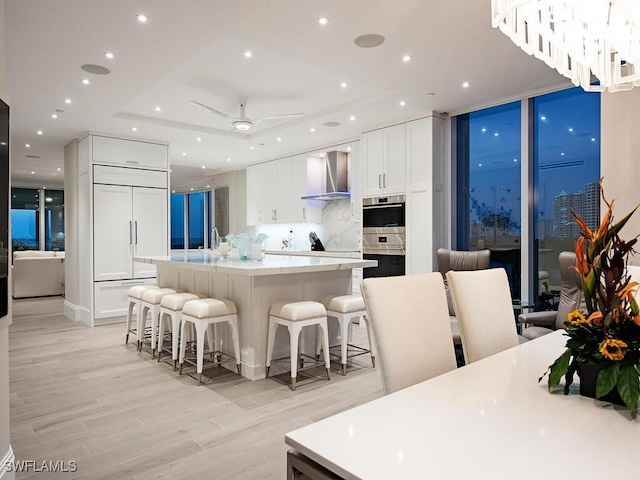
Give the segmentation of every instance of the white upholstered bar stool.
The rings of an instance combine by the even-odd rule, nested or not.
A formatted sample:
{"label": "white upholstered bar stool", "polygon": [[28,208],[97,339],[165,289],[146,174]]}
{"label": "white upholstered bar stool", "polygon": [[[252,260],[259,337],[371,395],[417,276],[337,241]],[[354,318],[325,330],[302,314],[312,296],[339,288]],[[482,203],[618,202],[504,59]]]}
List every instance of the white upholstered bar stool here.
{"label": "white upholstered bar stool", "polygon": [[[130,288],[128,292],[128,306],[126,322],[126,332],[125,343],[128,343],[128,340],[130,333],[136,334],[136,339],[138,335],[137,324],[141,314],[141,299],[144,292],[150,289],[159,289],[159,286],[154,284],[149,284],[147,285],[137,285]],[[136,315],[136,328],[131,328],[134,310]]]}
{"label": "white upholstered bar stool", "polygon": [[173,369],[177,371],[177,365],[179,349],[179,342],[180,324],[182,317],[182,310],[186,301],[201,299],[205,297],[205,295],[189,293],[177,293],[163,296],[160,305],[160,314],[158,338],[158,362],[160,362],[163,349],[165,325],[170,326],[171,334],[171,350],[173,362]]}
{"label": "white upholstered bar stool", "polygon": [[141,303],[141,315],[139,316],[137,325],[138,331],[138,350],[141,351],[144,340],[144,336],[146,325],[147,313],[151,312],[151,329],[150,342],[152,353],[152,358],[155,358],[155,353],[158,327],[159,323],[160,306],[162,298],[167,295],[181,293],[180,290],[169,288],[159,288],[157,289],[148,289],[142,294]]}
{"label": "white upholstered bar stool", "polygon": [[321,329],[327,380],[330,380],[330,364],[326,309],[322,303],[310,301],[302,301],[298,302],[280,302],[272,304],[269,314],[269,324],[266,365],[266,376],[268,378],[274,346],[276,332],[279,325],[287,327],[289,332],[290,340],[291,375],[291,390],[295,390],[296,386],[299,351],[299,341],[300,333],[304,327],[314,325]]}
{"label": "white upholstered bar stool", "polygon": [[206,333],[211,356],[217,353],[215,345],[219,341],[214,336],[213,325],[225,323],[229,324],[238,373],[241,374],[241,368],[239,338],[236,306],[232,301],[224,299],[205,298],[187,301],[182,308],[182,318],[181,322],[179,363],[180,367],[179,373],[182,374],[183,365],[185,360],[186,344],[186,332],[187,324],[192,323],[196,329],[196,345],[197,375],[198,385],[201,385],[204,357],[204,341]]}
{"label": "white upholstered bar stool", "polygon": [[[346,376],[346,369],[349,346],[360,351],[355,355],[370,353],[373,367],[375,368],[375,358],[376,354],[375,345],[368,319],[366,316],[366,309],[363,296],[355,294],[349,294],[345,295],[334,295],[322,297],[321,302],[327,311],[327,317],[332,317],[338,320],[341,342],[341,354],[342,374]],[[369,349],[365,349],[348,343],[350,336],[352,323],[354,318],[362,318],[366,326],[369,344]],[[320,351],[320,342],[317,343],[317,355]]]}

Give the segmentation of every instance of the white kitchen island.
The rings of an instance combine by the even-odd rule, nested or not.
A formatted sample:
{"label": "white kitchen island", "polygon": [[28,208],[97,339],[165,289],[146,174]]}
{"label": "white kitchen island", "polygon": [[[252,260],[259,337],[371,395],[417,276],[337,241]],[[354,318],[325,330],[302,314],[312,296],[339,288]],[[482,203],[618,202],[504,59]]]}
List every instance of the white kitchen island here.
{"label": "white kitchen island", "polygon": [[[225,298],[233,301],[237,306],[241,352],[242,375],[252,380],[264,378],[269,308],[274,302],[308,300],[319,301],[323,296],[335,294],[350,294],[352,290],[352,268],[376,267],[377,261],[346,258],[276,255],[266,255],[261,261],[245,261],[237,259],[222,259],[207,251],[200,253],[181,253],[168,256],[136,257],[135,261],[157,265],[157,283],[164,287],[177,288],[186,292],[199,293],[215,298]],[[273,358],[288,356],[289,342],[287,329],[279,328]],[[307,350],[315,347],[315,332],[307,332]],[[336,336],[330,327],[330,336]],[[226,338],[224,344],[231,345]]]}

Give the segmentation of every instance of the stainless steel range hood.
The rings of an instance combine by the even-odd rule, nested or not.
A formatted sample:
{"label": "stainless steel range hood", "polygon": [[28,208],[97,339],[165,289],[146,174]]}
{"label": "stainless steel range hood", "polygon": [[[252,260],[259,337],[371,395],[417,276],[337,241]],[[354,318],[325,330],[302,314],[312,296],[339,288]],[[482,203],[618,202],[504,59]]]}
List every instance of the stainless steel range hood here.
{"label": "stainless steel range hood", "polygon": [[338,151],[327,152],[325,164],[325,170],[326,182],[325,191],[317,193],[304,195],[300,198],[304,199],[323,200],[327,201],[350,198],[348,179],[348,158],[347,153]]}

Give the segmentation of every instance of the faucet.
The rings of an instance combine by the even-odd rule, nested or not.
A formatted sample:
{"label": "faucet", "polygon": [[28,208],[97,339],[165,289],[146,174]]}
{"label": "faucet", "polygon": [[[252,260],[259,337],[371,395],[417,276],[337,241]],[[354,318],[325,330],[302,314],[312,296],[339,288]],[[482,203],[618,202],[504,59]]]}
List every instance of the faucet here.
{"label": "faucet", "polygon": [[218,231],[216,227],[212,227],[212,243],[211,248],[212,250],[218,247],[219,247],[220,236]]}

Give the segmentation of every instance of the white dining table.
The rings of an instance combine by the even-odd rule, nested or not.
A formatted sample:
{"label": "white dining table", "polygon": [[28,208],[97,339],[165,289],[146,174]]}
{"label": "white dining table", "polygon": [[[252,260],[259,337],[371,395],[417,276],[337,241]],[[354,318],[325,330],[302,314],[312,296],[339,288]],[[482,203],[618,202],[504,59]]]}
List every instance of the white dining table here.
{"label": "white dining table", "polygon": [[560,388],[549,393],[546,376],[540,384],[537,380],[563,351],[567,337],[560,330],[552,333],[453,371],[288,433],[285,440],[302,459],[311,461],[344,479],[493,479],[601,479],[617,476],[630,478],[640,474],[640,422],[635,411],[579,395],[576,376],[569,395],[565,396]]}

